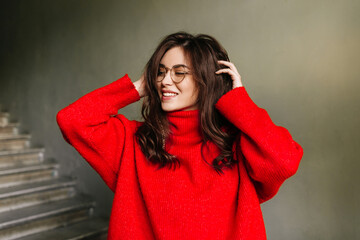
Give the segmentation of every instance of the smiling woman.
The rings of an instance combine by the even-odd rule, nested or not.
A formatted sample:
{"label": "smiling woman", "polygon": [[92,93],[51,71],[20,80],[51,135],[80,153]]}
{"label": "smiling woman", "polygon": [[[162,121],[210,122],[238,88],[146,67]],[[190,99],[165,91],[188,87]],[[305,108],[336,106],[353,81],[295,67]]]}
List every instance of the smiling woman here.
{"label": "smiling woman", "polygon": [[[127,75],[108,85],[87,94],[58,113],[57,120],[65,139],[76,148],[79,152],[100,175],[115,194],[109,228],[109,239],[230,239],[266,239],[265,228],[259,203],[269,200],[275,195],[284,181],[296,172],[303,153],[301,146],[293,140],[289,132],[284,128],[274,124],[265,110],[260,108],[252,101],[242,84],[241,77],[235,66],[231,63],[225,50],[213,37],[202,34],[194,36],[184,32],[178,32],[165,37],[148,62],[141,78],[133,83]],[[142,111],[144,122],[130,121],[125,116],[117,114],[118,109],[138,100],[144,96]]]}
{"label": "smiling woman", "polygon": [[[222,96],[233,88],[242,86],[241,78],[234,65],[230,63],[226,50],[220,45],[218,41],[209,35],[201,34],[195,37],[187,33],[181,32],[167,36],[159,45],[150,59],[142,78],[134,83],[141,97],[145,96],[143,107],[144,124],[139,128],[136,134],[139,144],[147,158],[152,162],[159,163],[161,168],[166,165],[171,167],[175,164],[179,164],[179,160],[163,148],[164,142],[170,135],[171,131],[168,120],[169,112],[184,110],[198,110],[199,120],[201,124],[200,130],[204,147],[206,142],[210,140],[219,148],[220,154],[211,161],[214,170],[221,172],[224,166],[230,167],[234,162],[232,146],[237,129],[221,114],[215,108],[215,104]],[[223,131],[222,127],[226,127],[228,131]]]}
{"label": "smiling woman", "polygon": [[189,73],[189,60],[187,60],[183,50],[181,47],[174,47],[166,52],[161,61],[159,67],[157,82],[157,85],[159,96],[161,99],[161,105],[162,109],[166,112],[180,110],[192,110],[197,109],[198,90],[193,79],[193,75]]}

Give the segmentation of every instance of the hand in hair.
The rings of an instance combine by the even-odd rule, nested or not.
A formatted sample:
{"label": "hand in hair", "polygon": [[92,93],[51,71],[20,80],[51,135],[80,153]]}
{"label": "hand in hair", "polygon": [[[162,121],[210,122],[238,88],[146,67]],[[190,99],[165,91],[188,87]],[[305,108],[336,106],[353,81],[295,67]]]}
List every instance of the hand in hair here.
{"label": "hand in hair", "polygon": [[140,96],[140,98],[144,97],[145,96],[144,81],[144,74],[140,77],[141,78],[133,83]]}
{"label": "hand in hair", "polygon": [[218,63],[222,65],[229,67],[227,68],[221,69],[215,72],[216,74],[220,74],[225,73],[230,75],[232,80],[233,80],[233,89],[238,87],[242,87],[243,85],[241,79],[241,77],[236,68],[234,64],[230,62],[221,60],[219,60]]}

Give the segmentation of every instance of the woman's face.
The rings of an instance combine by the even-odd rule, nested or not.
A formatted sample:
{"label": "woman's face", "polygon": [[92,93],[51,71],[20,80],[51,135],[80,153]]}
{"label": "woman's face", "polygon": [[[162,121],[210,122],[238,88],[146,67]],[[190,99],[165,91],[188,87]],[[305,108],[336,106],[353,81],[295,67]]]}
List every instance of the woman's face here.
{"label": "woman's face", "polygon": [[[167,112],[173,111],[184,110],[193,110],[197,109],[196,103],[198,96],[198,91],[195,85],[195,82],[191,73],[191,68],[190,64],[188,60],[185,56],[183,49],[180,47],[174,47],[167,51],[161,60],[159,65],[163,67],[161,68],[171,69],[175,66],[184,65],[186,72],[190,72],[189,74],[185,74],[184,79],[180,83],[176,83],[172,80],[170,71],[168,69],[163,80],[157,82],[157,88],[159,96],[160,96],[162,109]],[[181,72],[178,73],[182,74]]]}

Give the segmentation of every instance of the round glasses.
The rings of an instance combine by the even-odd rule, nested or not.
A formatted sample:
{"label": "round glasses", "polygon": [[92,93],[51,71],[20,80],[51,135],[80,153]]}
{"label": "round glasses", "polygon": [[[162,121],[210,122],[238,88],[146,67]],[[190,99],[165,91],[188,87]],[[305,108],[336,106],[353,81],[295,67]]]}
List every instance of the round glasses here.
{"label": "round glasses", "polygon": [[170,71],[170,76],[173,82],[176,83],[180,83],[184,79],[187,74],[190,74],[190,71],[186,70],[189,68],[183,65],[177,66],[176,65],[171,68],[171,69],[164,66],[160,66],[157,75],[157,81],[160,82],[164,79],[168,71]]}

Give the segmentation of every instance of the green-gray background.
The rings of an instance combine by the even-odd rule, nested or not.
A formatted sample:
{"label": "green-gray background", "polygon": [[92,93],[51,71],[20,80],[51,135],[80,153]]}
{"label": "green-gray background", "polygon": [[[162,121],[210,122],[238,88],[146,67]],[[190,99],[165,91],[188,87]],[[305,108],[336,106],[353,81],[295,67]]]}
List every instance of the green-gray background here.
{"label": "green-gray background", "polygon": [[[77,176],[80,190],[93,196],[98,202],[97,214],[109,215],[113,195],[97,175],[63,139],[55,122],[56,113],[62,108],[88,92],[113,81],[127,73],[134,81],[140,76],[144,66],[155,47],[163,36],[179,30],[185,30],[191,33],[206,33],[214,36],[224,45],[243,78],[243,82],[253,100],[268,111],[274,122],[287,128],[304,149],[304,155],[297,174],[283,185],[276,197],[262,206],[269,239],[360,239],[359,175],[360,137],[359,130],[360,74],[359,70],[360,42],[360,0],[327,1],[311,0],[296,1],[292,0],[192,1],[188,0],[178,1],[146,0],[126,1],[66,0],[40,1],[36,0],[18,1],[1,1],[0,16],[0,101],[5,109],[10,111],[14,120],[20,120],[22,131],[32,132],[32,146],[45,146],[47,157],[56,158],[61,164],[61,174]],[[140,103],[136,103],[121,111],[130,119],[140,119]]]}

